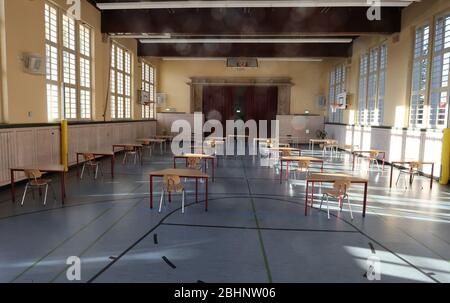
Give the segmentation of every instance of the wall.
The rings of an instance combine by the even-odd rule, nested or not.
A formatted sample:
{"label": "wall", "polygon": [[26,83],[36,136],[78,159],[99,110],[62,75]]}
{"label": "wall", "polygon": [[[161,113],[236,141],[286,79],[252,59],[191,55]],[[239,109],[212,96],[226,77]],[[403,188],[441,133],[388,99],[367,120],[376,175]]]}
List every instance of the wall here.
{"label": "wall", "polygon": [[[0,128],[0,186],[5,185],[10,183],[10,173],[9,168],[14,167],[31,166],[60,163],[60,126],[46,126],[42,127]],[[82,125],[69,125],[69,164],[72,165],[76,163],[76,152],[95,151],[108,151],[112,150],[112,144],[119,143],[135,142],[135,139],[145,137],[156,135],[156,121],[140,121],[138,122],[101,123]],[[23,174],[17,173],[16,177],[20,180],[24,178]]]}
{"label": "wall", "polygon": [[353,47],[353,55],[351,59],[349,74],[347,80],[347,88],[349,93],[353,94],[353,103],[349,110],[345,111],[344,118],[344,123],[351,123],[355,121],[353,117],[357,109],[357,103],[359,72],[359,60],[362,53],[386,40],[388,47],[388,54],[386,76],[386,87],[384,121],[384,125],[396,127],[407,127],[408,123],[411,74],[415,31],[415,27],[422,24],[427,21],[431,21],[433,16],[444,12],[450,10],[450,1],[446,0],[428,0],[412,4],[404,9],[402,15],[402,28],[401,33],[387,36],[371,36],[361,37],[355,40]]}
{"label": "wall", "polygon": [[[47,122],[45,80],[44,76],[31,75],[23,72],[20,57],[25,51],[45,55],[44,0],[27,1],[23,0],[2,0],[0,4],[4,4],[3,14],[1,14],[0,23],[2,27],[0,34],[2,40],[2,71],[3,89],[1,89],[3,106],[2,105],[3,123],[38,123]],[[109,43],[102,41],[102,35],[100,31],[101,21],[100,11],[85,0],[81,0],[81,19],[93,28],[94,71],[93,78],[94,95],[93,100],[93,120],[103,120],[103,114],[107,95],[110,51]],[[118,39],[117,41],[130,50],[133,54],[134,81],[132,106],[133,110],[133,116],[136,120],[141,118],[141,106],[137,104],[137,96],[136,91],[140,86],[141,76],[137,54],[137,41],[133,39]],[[66,0],[55,0],[54,3],[63,9],[67,9]],[[110,120],[110,112],[108,108],[106,119]],[[31,117],[28,116],[28,111],[32,113]]]}
{"label": "wall", "polygon": [[227,68],[225,60],[193,60],[173,61],[159,60],[158,92],[167,93],[167,106],[175,108],[179,112],[190,112],[190,87],[186,84],[190,81],[190,77],[291,77],[294,84],[292,88],[291,103],[291,114],[301,114],[306,110],[318,114],[323,112],[315,106],[315,101],[317,96],[325,94],[327,80],[328,62],[318,62],[260,61],[260,66],[256,69],[238,70]]}

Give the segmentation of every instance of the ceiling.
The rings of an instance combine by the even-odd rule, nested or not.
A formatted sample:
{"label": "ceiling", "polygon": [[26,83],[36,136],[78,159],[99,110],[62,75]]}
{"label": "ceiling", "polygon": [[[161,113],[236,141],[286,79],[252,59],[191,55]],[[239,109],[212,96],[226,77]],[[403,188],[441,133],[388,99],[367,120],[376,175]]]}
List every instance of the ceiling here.
{"label": "ceiling", "polygon": [[367,17],[368,7],[366,0],[336,0],[332,1],[314,0],[260,1],[256,0],[238,1],[176,1],[98,0],[88,0],[102,11],[102,32],[119,37],[127,37],[139,40],[138,55],[157,57],[213,57],[320,58],[347,57],[351,55],[352,40],[362,35],[381,35],[399,32],[401,27],[401,9],[415,1],[403,0],[396,1],[384,0],[380,9],[381,19],[372,21]]}

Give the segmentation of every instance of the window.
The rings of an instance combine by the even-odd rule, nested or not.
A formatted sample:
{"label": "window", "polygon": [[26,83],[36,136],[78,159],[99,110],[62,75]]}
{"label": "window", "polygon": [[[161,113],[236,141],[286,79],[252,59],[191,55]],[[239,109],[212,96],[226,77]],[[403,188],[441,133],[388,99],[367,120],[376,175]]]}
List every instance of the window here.
{"label": "window", "polygon": [[434,21],[434,27],[426,25],[416,28],[414,55],[414,60],[412,74],[410,113],[410,124],[412,127],[431,128],[445,128],[448,124],[448,104],[450,92],[449,77],[450,55],[450,12],[445,15],[436,17]]}
{"label": "window", "polygon": [[[345,92],[346,72],[346,68],[344,64],[336,66],[330,73],[329,93],[328,99],[330,104],[335,102],[338,95]],[[343,123],[343,109],[337,109],[333,112],[330,105],[328,108],[329,113],[328,118],[328,122]]]}
{"label": "window", "polygon": [[[59,119],[62,111],[62,116],[66,119],[91,119],[91,101],[92,97],[91,78],[92,59],[91,40],[91,28],[80,22],[76,21],[49,4],[45,4],[45,30],[47,70],[46,75],[47,104],[48,120],[53,121]],[[60,104],[63,105],[61,109]]]}
{"label": "window", "polygon": [[115,43],[113,43],[111,49],[111,101],[111,117],[114,119],[131,119],[131,77],[132,65],[131,67],[132,57],[129,51]]}
{"label": "window", "polygon": [[447,126],[448,108],[448,102],[450,93],[449,78],[450,52],[450,14],[437,18],[435,23],[434,44],[433,50],[431,78],[430,99],[430,111],[429,126],[435,128],[444,128]]}
{"label": "window", "polygon": [[429,24],[416,29],[414,55],[412,78],[410,112],[410,125],[414,127],[423,127],[425,123],[425,116],[424,107],[426,102],[427,88],[427,78],[429,62],[429,51],[430,29]]}
{"label": "window", "polygon": [[155,118],[155,76],[156,78],[155,72],[155,68],[145,62],[142,62],[142,80],[141,89],[145,91],[150,93],[150,104],[146,105],[142,105],[142,119],[151,119]]}
{"label": "window", "polygon": [[370,49],[368,53],[362,55],[360,59],[359,80],[358,107],[358,120],[360,125],[381,125],[383,122],[385,85],[386,68],[387,60],[387,44],[383,44],[380,46]]}

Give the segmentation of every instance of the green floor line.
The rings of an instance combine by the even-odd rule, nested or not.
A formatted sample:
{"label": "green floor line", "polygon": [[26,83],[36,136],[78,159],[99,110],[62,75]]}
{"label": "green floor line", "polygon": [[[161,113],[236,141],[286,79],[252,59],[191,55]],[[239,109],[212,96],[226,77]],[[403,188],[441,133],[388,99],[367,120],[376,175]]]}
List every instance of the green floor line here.
{"label": "green floor line", "polygon": [[40,262],[68,242],[83,231],[98,219],[104,215],[106,213],[112,209],[108,208],[95,217],[85,225],[73,234],[67,238],[48,252],[48,253],[43,256],[35,261],[34,263],[21,272],[8,283],[12,283],[14,282],[24,274],[33,268]]}
{"label": "green floor line", "polygon": [[[91,248],[104,236],[116,225],[124,218],[133,210],[137,207],[139,203],[143,202],[144,200],[142,199],[134,204],[134,205],[121,216],[116,220],[100,235],[86,248],[77,256],[79,257],[83,256],[90,248]],[[52,283],[62,274],[70,267],[70,265],[66,265],[68,266],[65,266],[63,270],[62,270],[53,278],[48,282]]]}

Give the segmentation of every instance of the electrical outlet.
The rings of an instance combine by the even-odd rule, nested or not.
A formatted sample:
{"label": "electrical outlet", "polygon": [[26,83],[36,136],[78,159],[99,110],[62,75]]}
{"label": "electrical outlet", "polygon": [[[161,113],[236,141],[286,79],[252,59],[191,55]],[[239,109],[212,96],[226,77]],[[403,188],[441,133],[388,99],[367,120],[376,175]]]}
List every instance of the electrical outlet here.
{"label": "electrical outlet", "polygon": [[32,112],[30,110],[28,113],[28,117],[31,118],[32,116]]}
{"label": "electrical outlet", "polygon": [[309,134],[310,132],[310,130],[308,129],[306,129],[306,134]]}

